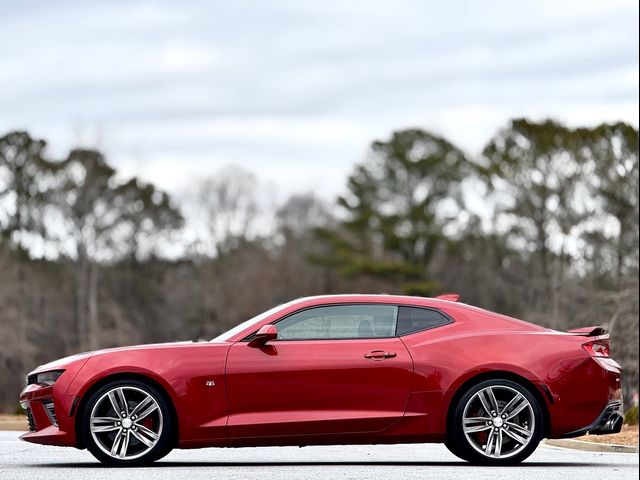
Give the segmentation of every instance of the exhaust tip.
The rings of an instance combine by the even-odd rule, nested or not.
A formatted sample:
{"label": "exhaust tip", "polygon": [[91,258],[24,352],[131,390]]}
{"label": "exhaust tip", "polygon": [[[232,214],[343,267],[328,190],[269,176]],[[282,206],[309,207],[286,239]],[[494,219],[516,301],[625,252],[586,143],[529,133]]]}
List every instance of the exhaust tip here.
{"label": "exhaust tip", "polygon": [[616,418],[612,420],[611,432],[614,433],[618,433],[621,431],[623,423],[623,418],[620,416],[616,416]]}

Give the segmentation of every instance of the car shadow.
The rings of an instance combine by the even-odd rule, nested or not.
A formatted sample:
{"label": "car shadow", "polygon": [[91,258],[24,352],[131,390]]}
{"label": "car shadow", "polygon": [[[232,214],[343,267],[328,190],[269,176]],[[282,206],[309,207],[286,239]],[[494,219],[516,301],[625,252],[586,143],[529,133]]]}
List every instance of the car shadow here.
{"label": "car shadow", "polygon": [[[630,466],[623,463],[619,464],[591,462],[576,463],[572,462],[526,462],[512,466],[503,466],[497,467],[493,466],[473,465],[460,461],[333,461],[300,461],[248,462],[232,461],[226,462],[214,461],[208,462],[200,461],[192,462],[160,461],[149,465],[128,468],[158,468],[213,467],[223,468],[236,467],[284,467],[343,466],[395,466],[399,467],[414,466],[449,467],[501,468],[562,467],[567,468],[602,467],[613,468]],[[96,468],[103,469],[107,468],[121,469],[126,467],[107,467],[97,462],[67,462],[65,463],[42,463],[35,465],[24,465],[25,467],[38,468]]]}

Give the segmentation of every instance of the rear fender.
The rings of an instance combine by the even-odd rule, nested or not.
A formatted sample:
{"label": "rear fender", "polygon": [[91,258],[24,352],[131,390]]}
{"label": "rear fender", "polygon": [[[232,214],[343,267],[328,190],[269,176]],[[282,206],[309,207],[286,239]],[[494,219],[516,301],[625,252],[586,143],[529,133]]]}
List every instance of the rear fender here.
{"label": "rear fender", "polygon": [[550,428],[550,414],[549,410],[552,399],[551,395],[547,387],[531,372],[527,370],[513,365],[497,364],[485,365],[476,370],[468,372],[454,382],[455,387],[447,391],[443,399],[446,410],[443,411],[443,416],[446,420],[445,429],[450,419],[459,398],[470,388],[474,385],[482,381],[492,379],[504,379],[513,381],[528,389],[538,400],[543,414],[546,433]]}

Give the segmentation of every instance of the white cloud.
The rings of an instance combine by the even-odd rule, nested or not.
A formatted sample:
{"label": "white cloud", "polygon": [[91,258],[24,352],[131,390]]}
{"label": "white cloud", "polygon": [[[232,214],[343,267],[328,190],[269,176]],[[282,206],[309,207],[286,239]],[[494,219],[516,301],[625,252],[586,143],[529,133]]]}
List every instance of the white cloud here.
{"label": "white cloud", "polygon": [[354,2],[281,0],[272,2],[144,1],[84,2],[3,2],[0,8],[0,132],[22,128],[50,140],[53,154],[60,156],[75,143],[96,144],[127,174],[136,174],[174,191],[228,163],[240,163],[287,192],[313,189],[327,197],[340,192],[353,163],[363,158],[370,140],[387,137],[393,129],[418,126],[440,132],[470,152],[477,153],[491,134],[513,116],[554,117],[574,125],[623,120],[638,125],[638,3],[629,1],[446,2],[398,1]]}

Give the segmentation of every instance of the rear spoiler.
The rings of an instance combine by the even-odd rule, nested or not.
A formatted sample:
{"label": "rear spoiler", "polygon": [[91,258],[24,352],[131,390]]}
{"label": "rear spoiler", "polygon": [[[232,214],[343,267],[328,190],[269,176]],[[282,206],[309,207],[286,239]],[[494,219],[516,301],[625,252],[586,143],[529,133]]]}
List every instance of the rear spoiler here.
{"label": "rear spoiler", "polygon": [[569,330],[567,333],[573,334],[579,336],[591,337],[598,336],[602,336],[608,334],[605,328],[601,326],[589,326],[591,327],[586,327]]}
{"label": "rear spoiler", "polygon": [[460,295],[455,293],[445,293],[447,294],[442,294],[435,297],[437,299],[450,301],[454,302],[458,302]]}

